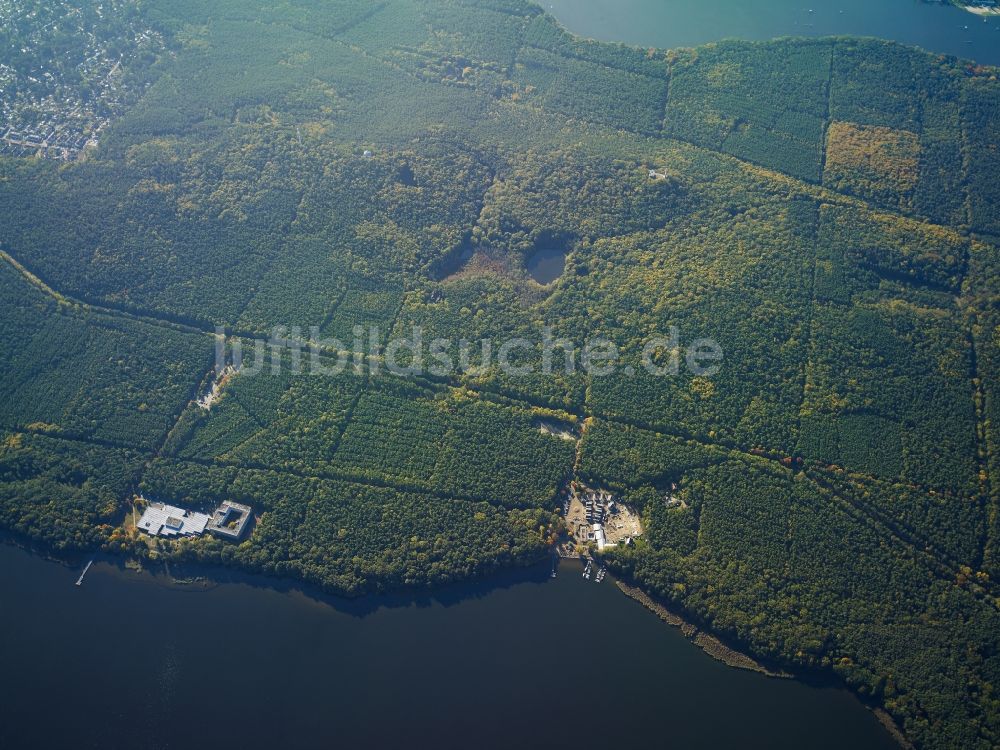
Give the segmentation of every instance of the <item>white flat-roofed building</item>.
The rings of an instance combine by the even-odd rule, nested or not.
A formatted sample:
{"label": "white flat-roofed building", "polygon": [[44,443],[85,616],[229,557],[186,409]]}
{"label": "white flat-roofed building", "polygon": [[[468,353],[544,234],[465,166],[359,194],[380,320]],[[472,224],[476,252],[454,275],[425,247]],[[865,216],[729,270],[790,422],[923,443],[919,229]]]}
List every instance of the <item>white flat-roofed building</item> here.
{"label": "white flat-roofed building", "polygon": [[158,502],[151,502],[137,523],[138,529],[153,536],[167,537],[190,536],[198,536],[204,533],[207,525],[211,519],[208,515],[183,509]]}
{"label": "white flat-roofed building", "polygon": [[599,551],[604,549],[607,545],[606,535],[602,525],[596,522],[593,526],[594,537],[597,543],[598,549]]}

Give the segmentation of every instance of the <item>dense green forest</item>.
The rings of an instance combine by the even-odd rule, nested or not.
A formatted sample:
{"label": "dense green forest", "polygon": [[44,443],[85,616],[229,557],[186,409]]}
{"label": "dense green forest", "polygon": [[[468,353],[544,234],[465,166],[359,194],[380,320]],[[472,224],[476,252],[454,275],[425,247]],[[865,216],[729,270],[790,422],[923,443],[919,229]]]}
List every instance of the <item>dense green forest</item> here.
{"label": "dense green forest", "polygon": [[[711,629],[786,668],[834,673],[893,717],[918,748],[990,748],[1000,744],[1000,292],[1000,74],[994,69],[874,40],[840,39],[714,44],[684,51],[644,50],[577,39],[527,0],[145,0],[142,19],[166,39],[166,51],[142,70],[144,93],[80,162],[0,158],[0,383],[0,526],[60,548],[168,555],[296,578],[344,595],[442,583],[541,560],[560,531],[559,492],[571,478],[611,488],[642,513],[646,535],[605,555],[612,568]],[[582,371],[515,376],[496,365],[413,377],[351,366],[333,376],[291,372],[288,353],[257,362],[253,339],[322,340],[327,364],[363,330],[368,364],[382,362],[390,336],[408,336],[415,325],[428,340],[537,339],[540,330],[577,343],[599,336],[615,342],[633,376],[602,377]],[[138,494],[199,509],[230,499],[251,504],[258,519],[252,536],[237,544],[206,538],[147,547],[127,528],[133,496]],[[683,341],[712,338],[725,353],[717,374],[653,377],[639,366],[645,341],[675,328]],[[213,378],[218,325],[261,371],[230,377],[209,410],[195,403]],[[545,247],[567,251],[566,269],[554,284],[541,285],[527,272],[530,255]],[[579,442],[543,432],[547,419],[573,428]],[[520,351],[520,363],[543,363],[541,345]]]}

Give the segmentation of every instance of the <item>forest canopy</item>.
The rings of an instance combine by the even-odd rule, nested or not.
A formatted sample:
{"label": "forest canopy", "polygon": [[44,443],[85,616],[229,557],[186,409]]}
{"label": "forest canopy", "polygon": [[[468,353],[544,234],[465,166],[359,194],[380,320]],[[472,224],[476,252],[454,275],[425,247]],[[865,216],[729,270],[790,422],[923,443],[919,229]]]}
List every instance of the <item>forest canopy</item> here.
{"label": "forest canopy", "polygon": [[[997,70],[884,42],[843,38],[719,43],[684,51],[643,50],[576,39],[528,0],[147,0],[138,6],[166,48],[137,70],[142,93],[77,162],[0,157],[0,383],[0,526],[62,549],[142,550],[126,527],[135,494],[199,509],[230,499],[251,504],[258,519],[253,535],[236,545],[209,538],[185,541],[155,552],[302,579],[343,595],[442,583],[543,559],[560,530],[560,491],[573,479],[612,489],[642,512],[645,537],[604,556],[616,572],[768,661],[837,676],[893,716],[919,748],[988,748],[1000,745],[1000,390],[1000,82]],[[614,341],[636,376],[603,378],[580,372],[514,377],[495,366],[440,377],[344,372],[324,378],[278,368],[227,377],[210,409],[197,402],[216,379],[217,326],[233,341],[303,336],[313,325],[319,337],[350,343],[357,327],[378,329],[368,356],[378,362],[390,338],[421,327],[427,339],[530,338],[543,328],[575,342],[598,336]],[[725,352],[717,374],[652,377],[638,367],[645,341],[674,327],[689,341],[709,337]],[[553,284],[533,280],[528,261],[539,249],[565,252],[565,270]],[[562,424],[570,440],[541,427]]]}

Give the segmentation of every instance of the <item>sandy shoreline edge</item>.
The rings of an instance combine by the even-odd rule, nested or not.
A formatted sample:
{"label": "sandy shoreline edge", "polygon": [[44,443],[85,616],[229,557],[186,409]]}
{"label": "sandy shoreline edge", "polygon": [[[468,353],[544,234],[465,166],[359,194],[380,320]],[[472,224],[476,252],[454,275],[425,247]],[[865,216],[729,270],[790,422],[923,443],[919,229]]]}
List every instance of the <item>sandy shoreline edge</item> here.
{"label": "sandy shoreline edge", "polygon": [[650,596],[640,589],[616,579],[616,584],[623,593],[641,604],[654,613],[666,623],[679,629],[683,635],[697,645],[709,655],[731,667],[753,671],[772,677],[785,679],[795,677],[791,673],[780,671],[773,671],[748,655],[729,647],[714,636],[701,630],[696,626],[654,601]]}
{"label": "sandy shoreline edge", "polygon": [[[796,676],[788,672],[771,670],[745,653],[738,651],[723,643],[716,637],[705,632],[657,602],[642,590],[616,579],[615,583],[624,594],[641,604],[659,617],[664,622],[679,629],[681,633],[713,658],[730,667],[752,671],[774,678],[792,679]],[[891,715],[882,708],[868,706],[877,719],[903,749],[912,750],[913,746],[908,740]]]}

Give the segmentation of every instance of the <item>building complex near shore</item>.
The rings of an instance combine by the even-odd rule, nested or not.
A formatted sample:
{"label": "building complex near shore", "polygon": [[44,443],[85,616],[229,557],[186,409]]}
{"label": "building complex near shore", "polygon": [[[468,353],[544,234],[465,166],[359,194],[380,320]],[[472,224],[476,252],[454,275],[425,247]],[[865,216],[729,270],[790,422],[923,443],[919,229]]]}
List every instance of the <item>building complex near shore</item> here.
{"label": "building complex near shore", "polygon": [[249,506],[225,500],[211,515],[184,509],[159,502],[150,502],[136,525],[138,529],[154,537],[172,538],[201,536],[207,531],[221,538],[237,541],[243,536],[252,515],[252,510]]}
{"label": "building complex near shore", "polygon": [[215,511],[207,527],[209,531],[217,536],[233,540],[237,540],[241,538],[248,524],[252,514],[251,507],[249,506],[225,500]]}

